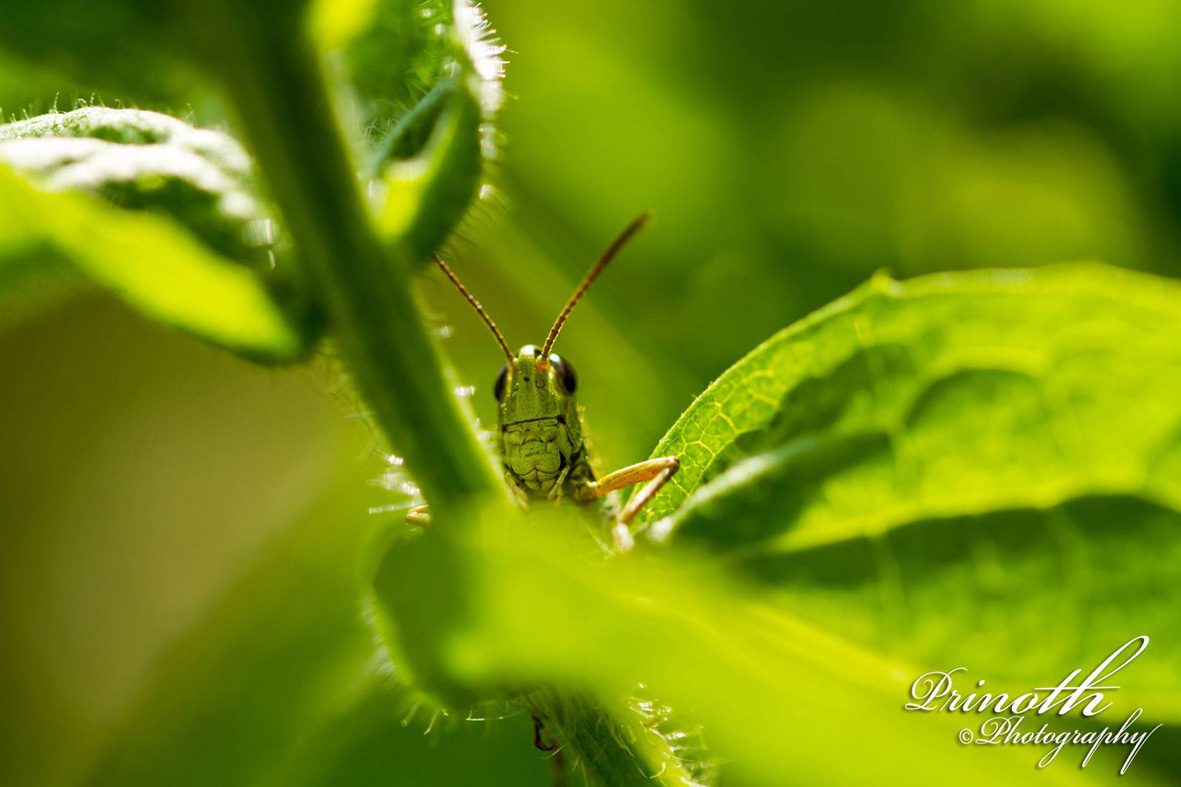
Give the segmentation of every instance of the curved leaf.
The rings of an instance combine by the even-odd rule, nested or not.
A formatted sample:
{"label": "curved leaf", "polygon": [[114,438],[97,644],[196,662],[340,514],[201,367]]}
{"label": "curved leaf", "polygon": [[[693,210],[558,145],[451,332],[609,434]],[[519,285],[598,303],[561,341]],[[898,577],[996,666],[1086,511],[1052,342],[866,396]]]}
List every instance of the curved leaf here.
{"label": "curved leaf", "polygon": [[444,87],[448,100],[424,148],[413,158],[393,161],[386,167],[381,182],[384,192],[384,200],[378,220],[381,233],[405,249],[410,260],[422,265],[430,261],[430,255],[446,237],[462,217],[477,193],[482,172],[480,140],[480,114],[472,90],[461,86],[472,80],[461,79]]}
{"label": "curved leaf", "polygon": [[56,260],[73,264],[90,277],[148,315],[248,357],[268,361],[291,361],[307,351],[313,327],[308,320],[291,316],[254,271],[216,255],[164,217],[120,211],[82,194],[41,192],[0,165],[0,268],[30,261]]}
{"label": "curved leaf", "polygon": [[[958,745],[955,731],[965,723],[948,714],[928,716],[903,712],[909,683],[918,673],[910,665],[852,646],[736,587],[713,566],[666,553],[634,554],[623,560],[594,559],[577,535],[586,526],[576,512],[536,510],[526,518],[505,510],[475,513],[466,520],[468,527],[430,529],[421,539],[391,548],[374,582],[386,641],[397,647],[397,663],[423,685],[461,707],[473,698],[520,686],[559,685],[567,692],[582,689],[610,708],[640,683],[702,724],[711,752],[720,763],[722,784],[878,784],[945,785],[951,772],[957,784],[1042,784],[1047,777],[1062,785],[1115,781],[1114,768],[1083,773],[1066,765],[1048,776],[1032,766],[1041,753],[1009,746],[983,752]],[[425,588],[433,589],[429,610],[420,603]],[[851,740],[856,742],[857,757],[847,756]],[[1136,780],[1145,772],[1133,768],[1127,777]]]}
{"label": "curved leaf", "polygon": [[1030,686],[1099,660],[1132,637],[1147,634],[1155,640],[1136,665],[1135,690],[1147,716],[1181,721],[1181,648],[1168,634],[1181,628],[1181,614],[1169,600],[1181,588],[1181,298],[1181,285],[1091,264],[1028,271],[1000,271],[931,276],[900,283],[882,277],[770,339],[723,375],[688,409],[656,450],[683,456],[682,472],[648,515],[654,537],[723,554],[730,567],[774,586],[778,602],[823,629],[890,656],[941,668],[965,664],[988,680]]}
{"label": "curved leaf", "polygon": [[[365,124],[376,137],[383,136],[406,116],[448,73],[455,54],[453,38],[446,33],[453,21],[453,3],[448,0],[356,0],[346,4],[335,0],[316,0],[311,7],[312,31],[321,46],[328,49],[342,48],[350,84],[356,95]],[[342,9],[351,9],[347,15]]]}
{"label": "curved leaf", "polygon": [[249,155],[234,139],[219,131],[196,128],[173,117],[145,110],[86,107],[65,113],[52,113],[0,127],[0,161],[23,174],[46,191],[77,191],[93,194],[121,207],[169,214],[221,254],[262,267],[268,265],[271,252],[265,216],[255,195]]}
{"label": "curved leaf", "polygon": [[[385,95],[394,108],[385,108],[370,95],[376,122],[387,123],[397,119],[373,152],[371,168],[378,179],[373,189],[379,196],[378,229],[389,243],[398,246],[411,262],[420,266],[429,263],[431,253],[444,241],[479,195],[485,160],[495,149],[488,125],[502,104],[503,46],[497,43],[481,9],[466,0],[459,0],[451,9],[437,3],[411,9],[399,1],[384,3],[373,28],[355,42],[349,53],[361,95],[371,94],[374,86],[392,78],[387,57],[381,69],[376,67],[372,53],[393,34],[400,34],[415,67],[395,74],[402,87]],[[407,89],[422,95],[408,110],[397,105],[408,100]],[[423,25],[429,22],[429,32],[423,37]]]}
{"label": "curved leaf", "polygon": [[[725,372],[696,399],[659,442],[652,455],[676,454],[682,458],[681,470],[641,515],[649,523],[675,511],[697,487],[761,448],[810,435],[850,435],[864,426],[903,428],[902,417],[924,422],[964,389],[985,397],[990,388],[1015,389],[1043,386],[1043,379],[1055,383],[1063,396],[1077,394],[1082,400],[1064,402],[1083,409],[1087,427],[1102,429],[1116,453],[1097,457],[1083,469],[1111,473],[1146,456],[1154,440],[1168,442],[1170,425],[1154,422],[1162,407],[1168,412],[1168,377],[1160,367],[1178,344],[1176,302],[1181,296],[1174,282],[1093,264],[1075,264],[1030,271],[986,271],[932,275],[901,283],[879,275],[866,285],[773,336]],[[1088,434],[1077,429],[1064,451],[1087,455]],[[1154,397],[1150,411],[1128,406],[1129,397]],[[972,462],[983,473],[1004,472],[1000,465],[981,463],[978,454]],[[1161,389],[1135,389],[1136,377]],[[931,388],[930,398],[921,401],[910,396]],[[1112,434],[1119,425],[1128,439],[1116,441]],[[986,438],[990,431],[970,426],[975,435]],[[1062,400],[1045,403],[1046,409],[1057,409]],[[1004,450],[999,439],[989,449]],[[1024,448],[1029,437],[1018,434]]]}

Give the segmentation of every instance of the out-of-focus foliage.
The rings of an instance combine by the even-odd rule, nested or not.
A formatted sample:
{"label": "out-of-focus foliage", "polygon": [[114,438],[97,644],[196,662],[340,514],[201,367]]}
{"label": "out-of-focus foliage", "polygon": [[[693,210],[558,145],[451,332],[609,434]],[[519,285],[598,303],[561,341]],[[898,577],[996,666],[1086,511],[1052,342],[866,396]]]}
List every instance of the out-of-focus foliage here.
{"label": "out-of-focus foliage", "polygon": [[533,755],[528,717],[491,707],[487,722],[439,719],[428,736],[433,707],[416,712],[395,677],[375,665],[373,637],[357,603],[369,576],[361,568],[388,522],[367,512],[388,502],[389,494],[367,482],[378,472],[371,429],[345,420],[357,409],[331,374],[256,369],[137,318],[117,302],[91,294],[0,334],[0,355],[13,371],[0,389],[0,430],[5,436],[0,464],[0,590],[0,753],[9,785],[275,784],[296,785],[483,783],[493,785],[547,784],[548,768]]}
{"label": "out-of-focus foliage", "polygon": [[[163,240],[148,240],[153,234],[170,230],[141,221],[125,227],[123,218],[96,206],[101,220],[70,219],[51,229],[23,191],[0,241],[7,249],[4,281],[9,289],[21,277],[63,257],[155,317],[253,358],[283,361],[305,354],[320,322],[285,264],[273,273],[275,224],[268,219],[255,189],[249,156],[231,137],[216,131],[196,128],[160,113],[98,106],[34,117],[0,127],[0,161],[34,181],[42,191],[85,191],[127,210],[163,213],[183,225],[216,254],[254,264],[258,275],[235,269],[174,231]],[[411,259],[422,264],[466,211],[482,177],[481,124],[498,107],[499,49],[485,40],[486,24],[478,12],[463,5],[457,30],[446,6],[415,8],[396,3],[374,7],[361,3],[316,6],[310,24],[326,45],[349,46],[350,66],[372,115],[382,113],[370,83],[402,78],[372,60],[380,42],[397,49],[399,33],[413,30],[415,74],[438,85],[440,100],[430,100],[426,110],[401,113],[418,121],[395,126],[373,160],[378,175],[383,233]],[[125,38],[158,27],[202,53],[202,35],[189,36],[180,20],[128,3],[125,10],[141,26],[122,31]],[[13,32],[35,28],[59,7],[15,19]],[[69,54],[80,44],[67,36],[46,47]],[[397,99],[407,99],[421,86],[410,79]],[[204,11],[213,22],[218,13],[215,3]],[[41,212],[59,209],[41,197]],[[74,211],[87,211],[84,201],[71,200]],[[118,85],[128,75],[119,72],[108,75]]]}
{"label": "out-of-focus foliage", "polygon": [[[662,555],[633,556],[627,561],[587,561],[571,571],[572,555],[586,554],[587,545],[577,538],[581,518],[535,511],[527,522],[493,513],[461,531],[433,531],[410,546],[392,550],[375,584],[392,624],[387,636],[403,644],[400,662],[438,674],[417,673],[435,684],[445,674],[456,704],[491,685],[525,689],[539,681],[613,698],[634,689],[637,681],[675,707],[692,709],[713,755],[721,762],[722,783],[777,785],[788,772],[810,784],[899,783],[941,785],[954,770],[957,784],[1038,783],[1033,764],[1019,752],[956,745],[956,718],[902,713],[914,666],[853,647],[795,616],[749,597],[716,565]],[[1063,784],[1117,783],[1109,761],[1086,773],[1066,767],[1053,775]],[[444,574],[453,580],[428,611],[414,601],[431,579]],[[847,738],[861,730],[856,757],[839,755]],[[1152,784],[1151,769],[1140,763],[1126,778]],[[642,783],[642,774],[632,770],[607,783]]]}
{"label": "out-of-focus foliage", "polygon": [[[441,85],[446,107],[439,116],[433,132],[419,153],[412,158],[391,160],[385,167],[380,183],[384,198],[379,221],[380,231],[389,238],[405,245],[411,258],[423,267],[430,262],[430,256],[468,209],[470,196],[478,189],[482,172],[478,86],[450,79]],[[404,130],[397,127],[391,133],[391,143],[386,150],[394,150]]]}
{"label": "out-of-focus foliage", "polygon": [[[216,254],[166,218],[146,214],[123,212],[79,194],[47,193],[34,188],[6,168],[0,169],[0,269],[9,269],[0,282],[17,280],[23,274],[49,263],[68,262],[149,315],[249,357],[265,360],[290,360],[306,352],[310,327],[307,319],[287,314],[276,302],[275,296],[252,270]],[[78,187],[103,189],[104,185],[86,183],[84,173]],[[145,176],[142,170],[135,177],[142,183]],[[0,142],[0,156],[9,144]],[[132,166],[141,164],[131,157]]]}
{"label": "out-of-focus foliage", "polygon": [[[950,268],[1036,265],[1086,257],[1175,276],[1181,269],[1181,113],[1168,92],[1178,79],[1178,15],[1172,2],[1101,3],[1046,0],[947,3],[931,0],[751,3],[741,8],[708,0],[605,1],[556,9],[540,0],[487,0],[487,8],[512,53],[506,88],[512,96],[501,117],[506,140],[503,188],[512,201],[504,216],[527,240],[524,248],[500,240],[461,248],[473,267],[494,265],[477,292],[508,290],[499,311],[514,334],[542,332],[563,294],[531,291],[519,268],[523,257],[549,259],[570,282],[634,213],[652,208],[658,220],[630,260],[605,276],[594,298],[656,373],[633,389],[610,364],[598,362],[600,328],[573,321],[563,336],[568,354],[611,387],[591,411],[628,418],[609,448],[628,457],[644,455],[688,399],[735,359],[785,325],[848,292],[881,267],[903,277]],[[618,401],[660,387],[655,412],[617,408]],[[493,373],[472,352],[470,379],[484,383]],[[521,301],[530,307],[523,320],[510,315]]]}
{"label": "out-of-focus foliage", "polygon": [[65,113],[51,113],[0,126],[0,205],[0,283],[7,289],[66,262],[153,317],[250,358],[273,362],[290,361],[306,354],[319,325],[286,266],[275,267],[274,227],[266,215],[254,185],[250,159],[240,145],[225,133],[193,127],[172,117],[143,110],[84,107]]}
{"label": "out-of-focus foliage", "polygon": [[195,128],[168,115],[140,110],[85,107],[66,113],[52,113],[0,126],[0,162],[31,178],[42,191],[77,191],[98,196],[122,208],[158,212],[173,217],[221,255],[265,268],[271,246],[264,224],[265,217],[254,186],[250,160],[244,149],[231,137],[215,130]]}
{"label": "out-of-focus foliage", "polygon": [[[16,324],[6,301],[0,358],[0,752],[16,784],[547,784],[526,711],[513,705],[482,706],[493,722],[454,715],[423,737],[432,709],[400,681],[411,677],[455,706],[543,686],[563,688],[546,710],[569,751],[607,743],[618,758],[580,759],[587,771],[615,762],[630,780],[670,752],[678,730],[703,728],[726,783],[1113,782],[1114,763],[1034,771],[1026,752],[960,749],[952,724],[899,711],[909,680],[961,656],[981,675],[1024,685],[1120,643],[1108,640],[1135,624],[1154,629],[1143,672],[1130,673],[1119,702],[1142,701],[1147,714],[1175,722],[1172,471],[1177,387],[1167,367],[1176,353],[1173,286],[1099,270],[886,284],[886,278],[775,339],[732,372],[684,417],[683,437],[727,380],[763,365],[725,414],[746,435],[702,434],[709,456],[688,450],[679,493],[693,506],[672,523],[671,543],[622,563],[586,554],[581,522],[543,514],[474,517],[471,529],[435,531],[402,545],[384,562],[379,583],[383,631],[401,651],[393,680],[363,619],[359,601],[391,535],[382,526],[396,500],[363,484],[381,469],[294,378],[250,371],[160,334],[106,304],[73,300],[45,318]],[[339,115],[385,242],[423,263],[486,176],[488,142],[507,142],[490,201],[450,238],[454,265],[517,344],[540,339],[576,278],[632,215],[651,208],[660,220],[613,265],[563,331],[559,350],[578,367],[594,440],[608,470],[643,456],[707,381],[760,341],[888,267],[900,274],[1085,258],[1176,276],[1181,248],[1177,20],[1168,4],[1113,5],[1057,1],[754,3],[737,10],[704,0],[557,5],[490,0],[487,6],[512,51],[503,134],[491,138],[487,121],[499,50],[479,37],[455,36],[448,4],[405,0],[81,3],[63,0],[7,8],[0,43],[0,107],[13,119],[74,106],[74,99],[139,102],[227,130],[276,84],[253,80],[307,30],[341,88]],[[86,188],[137,213],[82,195],[44,192],[4,170],[0,286],[18,265],[71,261],[146,313],[252,355],[293,353],[307,344],[282,333],[287,313],[247,266],[221,225],[224,195],[244,185],[265,212],[286,197],[283,172],[263,172],[258,192],[237,177],[229,192],[166,172],[164,192],[137,177]],[[488,336],[450,289],[422,288],[452,322],[448,347],[487,424],[498,358]],[[1176,782],[1176,728],[1160,730],[1122,783]],[[326,105],[273,132],[270,163],[286,157],[318,122],[333,121]],[[41,169],[16,162],[40,188],[76,165],[57,154]],[[158,286],[181,250],[188,283]],[[668,701],[687,717],[663,728]],[[233,84],[236,107],[208,87]],[[898,566],[899,583],[881,579],[883,565]],[[51,141],[60,152],[79,148],[78,139]],[[185,210],[166,209],[181,187]]]}
{"label": "out-of-focus foliage", "polygon": [[390,0],[383,2],[336,3],[326,0],[312,4],[311,27],[323,47],[340,53],[353,102],[351,116],[362,127],[367,146],[363,169],[379,211],[379,230],[391,243],[403,245],[411,262],[422,267],[469,208],[485,175],[485,162],[496,152],[491,124],[502,104],[503,50],[480,7],[465,2]]}
{"label": "out-of-focus foliage", "polygon": [[[158,519],[126,527],[78,499],[73,474],[62,474],[64,514],[48,544],[28,543],[25,519],[46,501],[34,492],[55,472],[36,460],[38,436],[8,445],[21,472],[4,472],[0,498],[15,504],[4,587],[6,692],[13,715],[3,718],[6,770],[21,783],[159,784],[369,782],[397,772],[400,782],[525,783],[548,772],[529,747],[529,719],[518,706],[489,707],[487,720],[440,719],[433,704],[422,708],[380,661],[360,607],[366,550],[380,550],[382,521],[366,516],[365,477],[377,471],[357,461],[373,452],[369,443],[338,456],[315,445],[287,454],[271,432],[230,427],[235,396],[207,411],[201,399],[214,393],[174,371],[165,393],[200,405],[192,420],[197,434],[228,437],[236,490],[209,491],[215,474],[193,485],[203,496],[152,489],[153,479],[175,485],[168,471],[146,475],[137,461],[143,490],[118,480],[114,485],[131,493],[123,508]],[[11,110],[52,110],[4,127],[5,169],[0,235],[6,288],[69,262],[156,318],[256,359],[288,359],[308,348],[305,325],[289,326],[282,285],[264,286],[267,265],[253,265],[257,251],[246,235],[266,213],[265,195],[255,192],[250,161],[230,136],[149,112],[96,106],[59,114],[55,95],[21,93],[36,81],[0,76],[0,101]],[[293,3],[243,10],[243,27],[227,26],[220,3],[157,7],[127,2],[104,18],[85,4],[51,3],[10,16],[5,32],[19,53],[70,74],[45,77],[83,99],[86,80],[177,105],[194,82],[172,83],[160,92],[152,68],[161,61],[179,75],[195,61],[232,69],[234,49],[274,15],[274,35],[299,36]],[[464,5],[459,33],[443,18],[430,23],[430,36],[447,58],[428,56],[434,79],[451,81],[438,134],[431,116],[375,162],[400,167],[398,187],[412,189],[418,203],[388,241],[433,248],[475,194],[481,170],[482,135],[497,72],[474,78],[475,56],[496,57],[478,18]],[[93,703],[56,664],[73,663],[69,657],[45,661],[38,643],[48,628],[59,634],[45,646],[104,650],[86,634],[66,630],[78,603],[59,599],[22,607],[17,601],[53,585],[34,569],[72,566],[70,541],[81,531],[123,544],[148,567],[121,583],[100,578],[111,569],[110,549],[99,550],[96,564],[73,560],[96,577],[95,603],[118,602],[141,586],[166,586],[194,598],[178,608],[167,590],[145,606],[177,610],[177,620],[111,645],[96,671],[104,685]],[[281,505],[260,507],[240,478],[243,465],[276,482],[266,465],[307,466],[310,484],[282,483]],[[325,47],[344,45],[371,21],[362,4],[338,4],[312,21]],[[69,409],[70,438],[88,439],[77,418],[86,408],[35,395],[36,376],[28,389],[8,390],[14,424],[30,406]],[[178,570],[171,577],[152,553],[159,529],[179,529]],[[163,358],[114,338],[115,370]],[[130,374],[126,391],[128,414],[153,409],[138,400],[153,389],[142,374]],[[229,518],[244,534],[240,548],[223,528],[184,529],[204,517]],[[199,92],[191,94],[208,123],[225,127],[224,110]],[[87,371],[48,340],[39,349],[64,369]],[[315,433],[307,412],[274,411],[297,426],[290,434]],[[94,355],[85,342],[111,343],[113,336],[74,332],[78,352]],[[200,359],[180,351],[174,364],[199,375]],[[90,618],[132,629],[117,610]],[[89,383],[63,381],[62,394],[76,399]],[[233,78],[253,78],[253,49]],[[210,574],[191,591],[184,575],[188,570]],[[108,68],[96,50],[121,53],[117,67]],[[172,499],[192,512],[161,517]],[[192,462],[220,461],[215,451],[196,451]],[[85,392],[84,400],[109,409],[113,401]],[[191,434],[176,449],[194,451],[201,442]],[[122,671],[110,666],[122,651],[132,660]],[[40,72],[16,63],[4,75]],[[216,413],[223,421],[212,429],[200,417]],[[78,55],[95,57],[95,68],[80,67]],[[70,18],[48,36],[54,16]],[[51,335],[45,323],[27,335]],[[283,389],[271,380],[276,405]]]}

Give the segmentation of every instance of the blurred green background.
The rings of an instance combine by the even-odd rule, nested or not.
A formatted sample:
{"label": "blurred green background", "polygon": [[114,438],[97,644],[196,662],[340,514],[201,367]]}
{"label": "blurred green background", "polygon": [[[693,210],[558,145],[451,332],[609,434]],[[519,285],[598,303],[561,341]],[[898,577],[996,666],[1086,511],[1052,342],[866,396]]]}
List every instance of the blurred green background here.
{"label": "blurred green background", "polygon": [[[638,461],[709,380],[772,332],[847,291],[881,267],[901,276],[954,268],[1032,265],[1088,257],[1168,275],[1181,274],[1181,46],[1181,8],[1168,0],[1011,0],[796,3],[755,1],[740,8],[699,0],[567,4],[490,0],[484,5],[510,52],[494,187],[446,249],[454,267],[516,345],[539,341],[586,266],[637,213],[650,208],[657,220],[613,265],[564,330],[558,349],[576,365],[590,425],[607,467]],[[0,781],[6,784],[96,783],[133,748],[149,784],[153,762],[175,762],[172,784],[239,783],[259,777],[281,783],[548,784],[548,768],[530,746],[528,720],[518,715],[495,724],[454,720],[425,736],[427,713],[412,714],[378,675],[356,591],[369,540],[388,518],[368,511],[398,499],[370,483],[384,467],[373,434],[329,359],[299,371],[263,371],[149,324],[102,294],[54,289],[0,314]],[[495,344],[445,281],[432,273],[422,287],[484,423],[494,422],[491,382],[501,362]],[[95,96],[96,86],[68,84],[0,58],[0,110],[34,114]],[[185,110],[200,124],[228,124],[218,101],[197,93]],[[327,690],[329,675],[356,683],[352,698]]]}

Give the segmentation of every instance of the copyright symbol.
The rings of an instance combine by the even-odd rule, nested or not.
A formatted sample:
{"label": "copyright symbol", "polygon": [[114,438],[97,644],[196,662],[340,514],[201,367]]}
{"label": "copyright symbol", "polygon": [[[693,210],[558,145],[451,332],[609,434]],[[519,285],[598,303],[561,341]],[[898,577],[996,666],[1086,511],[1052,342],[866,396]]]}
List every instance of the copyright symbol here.
{"label": "copyright symbol", "polygon": [[973,742],[974,736],[971,730],[966,728],[960,730],[958,737],[961,744],[969,744]]}

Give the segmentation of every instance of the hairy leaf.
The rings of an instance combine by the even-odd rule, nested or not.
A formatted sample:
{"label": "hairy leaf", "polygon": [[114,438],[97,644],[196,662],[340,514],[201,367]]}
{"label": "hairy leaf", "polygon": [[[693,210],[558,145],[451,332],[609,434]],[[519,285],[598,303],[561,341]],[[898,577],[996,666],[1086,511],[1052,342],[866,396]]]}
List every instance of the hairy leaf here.
{"label": "hairy leaf", "polygon": [[424,148],[413,158],[391,161],[386,168],[381,182],[385,195],[379,219],[381,233],[406,250],[408,258],[422,265],[430,261],[430,256],[464,214],[478,191],[482,168],[480,149],[480,116],[473,91],[463,86],[473,80],[451,81],[445,92],[450,96]]}
{"label": "hairy leaf", "polygon": [[[504,47],[499,44],[479,4],[464,0],[354,0],[350,3],[322,1],[313,4],[312,17],[322,46],[340,46],[345,40],[344,55],[350,82],[361,102],[364,119],[373,134],[400,136],[395,130],[426,97],[459,68],[475,73],[480,81],[473,86],[485,121],[490,121],[500,106]],[[348,26],[350,34],[322,32]],[[342,7],[354,10],[343,14]]]}
{"label": "hairy leaf", "polygon": [[250,157],[236,141],[220,131],[196,128],[168,115],[143,110],[87,107],[64,113],[51,113],[0,127],[0,161],[25,175],[46,191],[78,191],[93,194],[124,208],[169,214],[220,253],[262,267],[267,263],[270,249],[268,224],[255,193]]}
{"label": "hairy leaf", "polygon": [[[502,47],[496,40],[481,9],[469,2],[419,4],[396,0],[379,3],[369,28],[355,39],[346,52],[352,78],[369,118],[370,127],[385,132],[370,156],[369,174],[376,179],[371,191],[379,197],[379,232],[414,264],[424,266],[478,197],[486,159],[495,150],[489,125],[501,105]],[[391,59],[391,48],[400,54]]]}
{"label": "hairy leaf", "polygon": [[311,328],[307,321],[290,315],[254,271],[216,255],[167,218],[121,211],[82,194],[42,192],[0,165],[0,271],[11,265],[38,265],[47,261],[68,262],[146,314],[214,343],[261,361],[293,360],[307,350]]}
{"label": "hairy leaf", "polygon": [[[342,47],[349,81],[360,102],[362,117],[372,135],[379,137],[387,132],[446,76],[455,55],[454,40],[447,32],[453,22],[452,3],[445,0],[364,0],[343,4],[335,0],[319,0],[312,5],[312,17],[319,42],[328,49]],[[343,27],[342,7],[354,8],[351,35],[331,32]]]}

